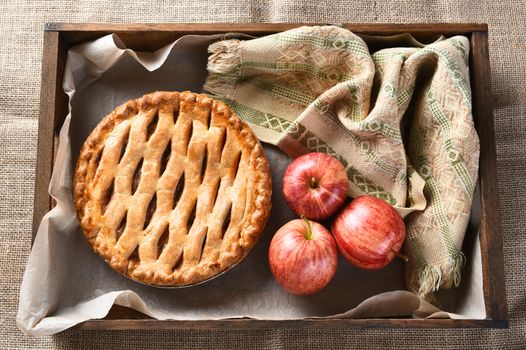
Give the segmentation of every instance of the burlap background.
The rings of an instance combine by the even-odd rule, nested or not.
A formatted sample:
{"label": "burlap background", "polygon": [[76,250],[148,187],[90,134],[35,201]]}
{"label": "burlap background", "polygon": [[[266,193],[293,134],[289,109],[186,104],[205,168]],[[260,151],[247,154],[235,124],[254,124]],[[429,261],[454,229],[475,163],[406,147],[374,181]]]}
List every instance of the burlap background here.
{"label": "burlap background", "polygon": [[[371,348],[393,348],[424,347],[444,349],[461,348],[526,348],[526,296],[524,285],[526,278],[526,244],[524,239],[526,222],[526,179],[526,60],[526,8],[524,0],[496,1],[488,0],[460,1],[395,1],[391,2],[332,0],[318,2],[296,0],[274,1],[145,1],[134,3],[125,0],[59,1],[26,1],[0,0],[0,261],[0,348],[76,349],[93,348],[123,349],[168,347],[175,348],[218,349],[238,347],[250,349],[263,348],[281,349],[314,347],[322,349],[366,347]],[[53,337],[35,338],[24,337],[14,324],[18,300],[18,290],[30,248],[33,190],[42,46],[42,31],[45,21],[79,22],[327,22],[331,23],[352,22],[487,22],[490,27],[490,48],[492,67],[492,85],[495,110],[498,160],[504,241],[505,266],[510,325],[510,330],[388,330],[384,329],[323,331],[319,330],[204,331],[142,332],[105,332],[67,331]]]}

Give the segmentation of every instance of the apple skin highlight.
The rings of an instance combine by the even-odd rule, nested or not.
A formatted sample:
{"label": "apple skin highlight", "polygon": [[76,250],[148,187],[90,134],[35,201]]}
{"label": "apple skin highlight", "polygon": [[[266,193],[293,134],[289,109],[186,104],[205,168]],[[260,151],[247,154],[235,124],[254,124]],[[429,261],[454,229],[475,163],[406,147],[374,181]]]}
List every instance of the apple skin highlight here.
{"label": "apple skin highlight", "polygon": [[393,207],[384,201],[375,197],[363,196],[355,199],[339,213],[332,225],[331,231],[334,236],[341,254],[349,262],[361,268],[368,269],[380,269],[390,263],[394,257],[399,256],[405,260],[407,259],[399,253],[405,238],[405,225],[401,216]]}
{"label": "apple skin highlight", "polygon": [[287,167],[283,179],[283,195],[289,207],[297,214],[315,220],[321,220],[329,218],[332,215],[342,206],[346,199],[349,187],[348,180],[345,168],[342,163],[335,158],[324,153],[308,153],[297,158]]}
{"label": "apple skin highlight", "polygon": [[[289,293],[296,295],[308,295],[316,293],[325,287],[332,279],[336,272],[338,264],[338,256],[336,244],[332,235],[325,227],[318,223],[311,221],[308,225],[305,220],[297,219],[289,222],[280,228],[273,237],[269,250],[269,262],[272,273],[280,285]],[[311,234],[307,233],[310,228]]]}

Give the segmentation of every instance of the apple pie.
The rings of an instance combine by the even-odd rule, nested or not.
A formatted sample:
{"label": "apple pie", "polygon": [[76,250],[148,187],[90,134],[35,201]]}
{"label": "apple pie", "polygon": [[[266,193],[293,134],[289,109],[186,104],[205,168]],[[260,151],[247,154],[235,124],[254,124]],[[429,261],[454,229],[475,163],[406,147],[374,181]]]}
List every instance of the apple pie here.
{"label": "apple pie", "polygon": [[202,282],[230,268],[242,259],[256,243],[262,232],[269,215],[271,204],[271,177],[268,163],[261,145],[249,126],[238,118],[225,104],[204,95],[187,92],[155,92],[125,103],[106,116],[87,138],[80,152],[74,175],[74,201],[77,215],[84,233],[91,246],[113,269],[142,283],[167,286],[182,286]]}

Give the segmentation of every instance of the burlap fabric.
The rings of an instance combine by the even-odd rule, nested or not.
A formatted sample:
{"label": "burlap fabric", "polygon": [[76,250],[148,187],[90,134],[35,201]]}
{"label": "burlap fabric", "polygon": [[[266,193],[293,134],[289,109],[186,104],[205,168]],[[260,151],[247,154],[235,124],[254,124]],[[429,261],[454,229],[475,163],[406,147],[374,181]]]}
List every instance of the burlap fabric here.
{"label": "burlap fabric", "polygon": [[228,39],[209,46],[208,77],[204,87],[205,91],[222,100],[252,127],[259,139],[274,144],[293,157],[312,151],[327,153],[340,160],[345,167],[349,182],[349,193],[352,198],[364,195],[375,196],[391,204],[406,218],[406,233],[405,252],[410,258],[407,266],[408,288],[431,300],[433,291],[459,285],[464,258],[461,248],[470,212],[477,175],[479,152],[479,141],[473,124],[468,66],[469,42],[465,36],[456,36],[418,47],[387,47],[371,54],[364,40],[347,30],[336,26],[306,26],[251,40]]}
{"label": "burlap fabric", "polygon": [[[526,168],[526,76],[524,56],[526,52],[526,7],[522,0],[502,2],[489,1],[399,2],[341,1],[309,2],[290,0],[270,3],[265,1],[153,2],[132,3],[127,1],[2,1],[0,7],[0,83],[0,265],[3,271],[0,275],[0,348],[76,349],[93,348],[123,349],[138,348],[193,348],[197,349],[258,348],[284,349],[297,348],[397,348],[420,347],[443,349],[474,348],[502,349],[507,348],[526,348],[526,300],[524,289],[526,259],[524,235],[526,205],[524,175]],[[411,330],[361,329],[341,330],[297,330],[279,329],[254,331],[238,330],[191,331],[93,332],[70,330],[52,337],[34,338],[24,337],[14,324],[18,301],[18,291],[30,247],[32,206],[42,45],[42,27],[47,21],[90,22],[264,22],[390,22],[395,23],[418,22],[487,22],[490,26],[490,50],[492,66],[492,85],[496,124],[499,184],[504,241],[505,267],[510,325],[509,330]]]}

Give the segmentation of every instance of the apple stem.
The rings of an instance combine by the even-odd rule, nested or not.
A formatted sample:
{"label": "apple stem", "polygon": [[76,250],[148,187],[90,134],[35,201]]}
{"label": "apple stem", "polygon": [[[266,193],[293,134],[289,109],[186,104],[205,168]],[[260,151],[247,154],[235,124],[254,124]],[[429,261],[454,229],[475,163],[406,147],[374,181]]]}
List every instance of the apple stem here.
{"label": "apple stem", "polygon": [[395,251],[396,250],[392,250],[393,253],[399,258],[403,260],[405,261],[403,262],[408,262],[409,260],[409,258],[407,256]]}
{"label": "apple stem", "polygon": [[311,240],[312,238],[312,230],[310,222],[306,217],[302,215],[301,218],[306,222],[307,228],[307,232],[305,237],[307,240]]}
{"label": "apple stem", "polygon": [[312,178],[311,176],[310,183],[310,187],[312,188],[316,188],[318,187],[318,183],[317,179],[313,176]]}

